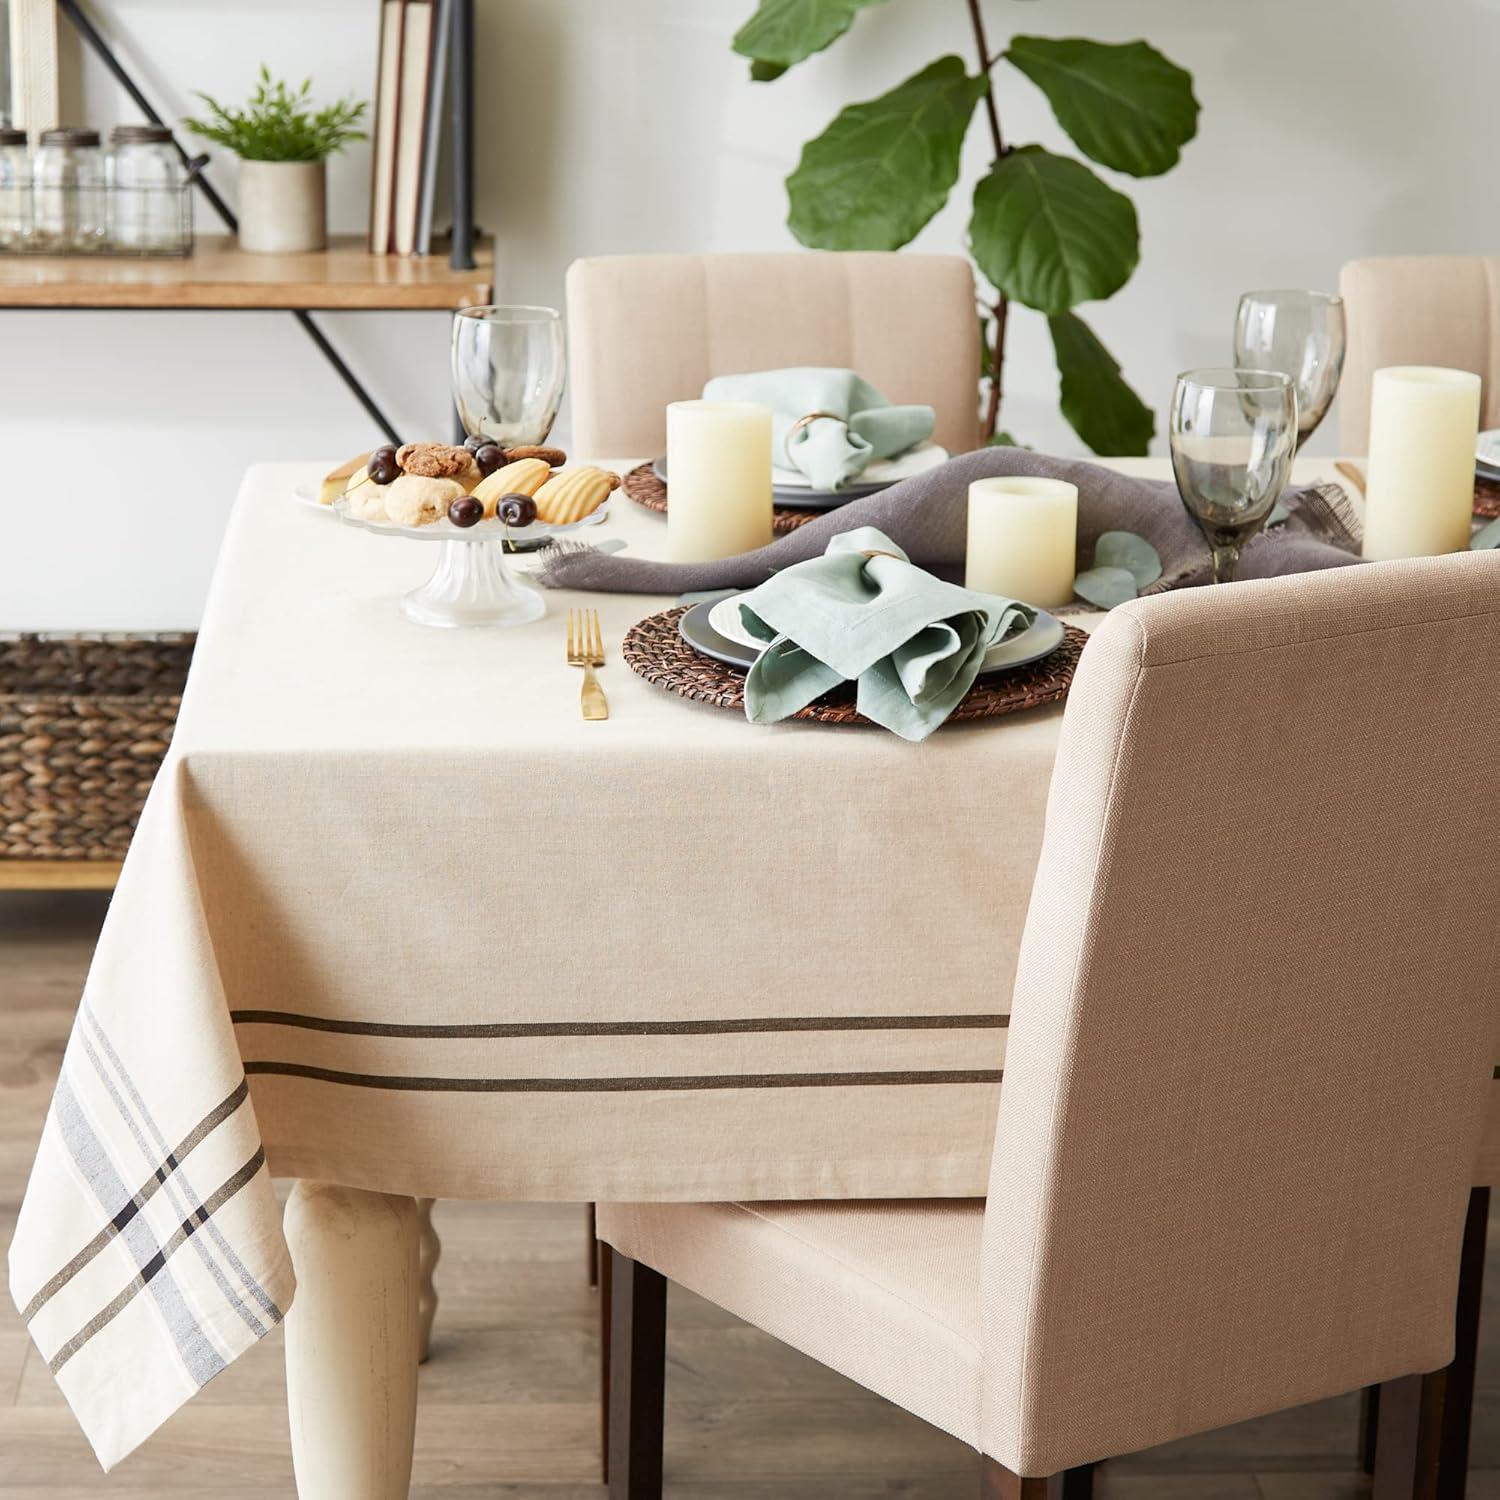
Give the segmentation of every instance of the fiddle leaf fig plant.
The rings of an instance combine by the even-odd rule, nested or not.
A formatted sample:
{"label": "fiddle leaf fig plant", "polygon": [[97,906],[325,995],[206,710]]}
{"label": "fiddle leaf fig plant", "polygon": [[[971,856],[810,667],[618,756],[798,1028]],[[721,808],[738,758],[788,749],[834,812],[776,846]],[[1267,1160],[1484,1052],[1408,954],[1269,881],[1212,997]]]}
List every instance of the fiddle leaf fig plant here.
{"label": "fiddle leaf fig plant", "polygon": [[[960,176],[962,144],[981,103],[994,155],[973,191],[968,247],[992,294],[982,311],[987,351],[981,379],[989,441],[1015,441],[999,430],[1006,330],[1012,303],[1046,314],[1058,365],[1062,414],[1094,452],[1144,454],[1154,431],[1155,416],[1124,379],[1118,364],[1076,309],[1083,303],[1109,298],[1127,283],[1139,260],[1139,229],[1134,203],[1082,161],[1030,144],[1011,144],[1003,136],[993,72],[1006,62],[1043,91],[1060,126],[1089,161],[1133,178],[1160,175],[1173,167],[1198,127],[1191,75],[1143,41],[1114,44],[1085,39],[1014,36],[1002,51],[990,52],[980,0],[965,0],[978,62],[974,74],[957,54],[942,56],[877,98],[848,105],[806,147],[787,181],[790,229],[803,244],[826,250],[895,250],[911,241],[947,201]],[[763,0],[732,41],[736,52],[750,59],[752,80],[768,82],[838,39],[863,10],[892,0]]]}

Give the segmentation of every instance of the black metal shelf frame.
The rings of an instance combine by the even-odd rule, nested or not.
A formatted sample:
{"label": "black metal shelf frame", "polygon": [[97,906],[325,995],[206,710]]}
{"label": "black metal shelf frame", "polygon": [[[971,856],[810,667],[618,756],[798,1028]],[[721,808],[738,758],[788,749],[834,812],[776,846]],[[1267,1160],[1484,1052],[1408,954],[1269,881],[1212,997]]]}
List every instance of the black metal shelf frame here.
{"label": "black metal shelf frame", "polygon": [[[451,141],[453,220],[450,265],[455,270],[474,269],[473,164],[473,76],[474,0],[451,0],[448,54]],[[115,54],[77,0],[58,0],[59,8],[150,123],[169,126]],[[307,311],[293,309],[290,313],[389,442],[399,442],[401,437],[367,389]],[[201,170],[192,179],[230,233],[238,231],[238,219]],[[193,159],[172,131],[173,144],[186,167]]]}

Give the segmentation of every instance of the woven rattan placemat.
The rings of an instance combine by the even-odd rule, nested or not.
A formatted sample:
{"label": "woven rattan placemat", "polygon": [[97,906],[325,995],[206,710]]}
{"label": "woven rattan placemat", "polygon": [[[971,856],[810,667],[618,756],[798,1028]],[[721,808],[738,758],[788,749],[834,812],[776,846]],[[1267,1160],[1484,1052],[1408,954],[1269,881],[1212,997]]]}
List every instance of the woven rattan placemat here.
{"label": "woven rattan placemat", "polygon": [[[651,463],[644,463],[624,474],[623,485],[625,494],[642,506],[664,514],[667,509],[667,485],[654,473]],[[776,506],[773,517],[773,532],[778,535],[786,534],[828,512],[795,510]]]}
{"label": "woven rattan placemat", "polygon": [[[682,638],[677,624],[689,606],[678,606],[648,617],[628,629],[623,640],[623,657],[631,669],[656,686],[698,702],[743,713],[745,673],[700,654]],[[1059,701],[1066,696],[1087,636],[1081,629],[1066,625],[1064,642],[1039,662],[979,678],[947,722],[997,717]],[[854,686],[848,683],[792,716],[797,719],[827,724],[870,725],[854,706]]]}

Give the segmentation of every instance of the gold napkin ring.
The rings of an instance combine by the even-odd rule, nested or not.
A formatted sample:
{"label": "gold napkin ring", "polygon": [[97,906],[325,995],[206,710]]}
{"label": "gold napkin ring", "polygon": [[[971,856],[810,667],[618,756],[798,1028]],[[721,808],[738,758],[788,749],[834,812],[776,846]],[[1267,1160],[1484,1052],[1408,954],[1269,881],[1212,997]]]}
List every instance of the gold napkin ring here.
{"label": "gold napkin ring", "polygon": [[817,420],[826,419],[833,420],[841,423],[847,427],[847,419],[830,412],[822,410],[818,410],[803,415],[794,421],[789,428],[784,441],[784,445],[789,451],[794,438],[802,430]]}
{"label": "gold napkin ring", "polygon": [[868,560],[878,557],[888,557],[898,560],[906,560],[899,555],[890,551],[878,549],[868,549],[862,551],[861,555]]}

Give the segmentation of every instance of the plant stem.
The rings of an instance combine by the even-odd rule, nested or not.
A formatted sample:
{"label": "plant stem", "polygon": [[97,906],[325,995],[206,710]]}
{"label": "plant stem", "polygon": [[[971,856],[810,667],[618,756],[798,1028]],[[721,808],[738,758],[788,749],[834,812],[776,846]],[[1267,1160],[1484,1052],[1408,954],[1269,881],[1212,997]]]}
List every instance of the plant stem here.
{"label": "plant stem", "polygon": [[[1008,300],[1003,293],[998,296],[993,309],[994,329],[990,363],[990,380],[984,430],[987,438],[993,435],[997,428],[1003,387],[1002,381]],[[981,68],[986,74],[999,59],[999,54],[990,54],[979,0],[967,0],[968,8]],[[984,93],[984,104],[996,162],[1007,153],[992,84]]]}

